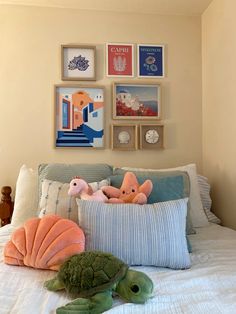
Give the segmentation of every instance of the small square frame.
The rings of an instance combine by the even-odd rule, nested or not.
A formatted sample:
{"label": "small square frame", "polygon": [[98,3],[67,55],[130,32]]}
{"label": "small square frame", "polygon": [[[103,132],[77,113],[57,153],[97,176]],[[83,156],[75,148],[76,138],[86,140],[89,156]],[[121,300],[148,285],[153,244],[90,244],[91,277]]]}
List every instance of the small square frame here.
{"label": "small square frame", "polygon": [[138,148],[137,140],[138,132],[138,127],[137,125],[129,124],[112,124],[111,127],[111,149],[114,150],[137,150]]}
{"label": "small square frame", "polygon": [[164,147],[164,125],[162,124],[141,124],[140,127],[140,149],[163,149]]}
{"label": "small square frame", "polygon": [[134,44],[122,43],[106,43],[106,48],[105,46],[106,52],[106,58],[105,62],[106,66],[106,76],[109,77],[134,77]]}
{"label": "small square frame", "polygon": [[89,81],[96,81],[96,46],[78,45],[73,45],[67,44],[69,45],[61,45],[61,79],[64,81],[76,81],[80,80]]}

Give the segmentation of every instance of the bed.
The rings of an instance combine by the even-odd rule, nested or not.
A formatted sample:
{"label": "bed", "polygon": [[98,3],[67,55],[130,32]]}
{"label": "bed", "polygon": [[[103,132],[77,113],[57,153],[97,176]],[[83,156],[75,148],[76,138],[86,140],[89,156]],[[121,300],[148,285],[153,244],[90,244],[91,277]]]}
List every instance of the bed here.
{"label": "bed", "polygon": [[[137,305],[128,303],[124,303],[117,297],[115,297],[113,307],[106,313],[128,313],[149,313],[169,313],[173,314],[186,313],[236,313],[236,231],[226,228],[214,223],[209,223],[205,226],[199,227],[195,226],[196,234],[190,234],[188,237],[192,246],[191,261],[191,268],[183,270],[175,270],[163,267],[143,266],[133,266],[132,268],[145,272],[153,281],[155,286],[153,296],[145,305]],[[54,293],[46,290],[43,286],[44,281],[54,277],[55,272],[47,270],[38,270],[27,267],[22,267],[7,265],[3,262],[3,257],[2,253],[6,242],[10,239],[11,234],[16,228],[15,224],[3,226],[0,230],[0,313],[25,314],[29,313],[40,314],[44,314],[55,313],[56,308],[69,302],[70,300],[64,292]]]}

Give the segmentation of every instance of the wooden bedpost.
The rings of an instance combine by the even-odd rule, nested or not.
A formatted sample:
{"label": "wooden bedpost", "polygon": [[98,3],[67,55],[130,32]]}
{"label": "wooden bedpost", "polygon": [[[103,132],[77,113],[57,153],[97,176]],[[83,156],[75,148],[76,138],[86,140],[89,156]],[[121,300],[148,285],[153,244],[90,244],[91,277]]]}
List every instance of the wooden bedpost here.
{"label": "wooden bedpost", "polygon": [[4,186],[3,188],[2,186],[1,192],[2,194],[0,204],[0,212],[1,226],[3,226],[10,223],[11,221],[11,217],[13,212],[13,208],[14,204],[11,199],[11,194],[12,190],[10,186]]}

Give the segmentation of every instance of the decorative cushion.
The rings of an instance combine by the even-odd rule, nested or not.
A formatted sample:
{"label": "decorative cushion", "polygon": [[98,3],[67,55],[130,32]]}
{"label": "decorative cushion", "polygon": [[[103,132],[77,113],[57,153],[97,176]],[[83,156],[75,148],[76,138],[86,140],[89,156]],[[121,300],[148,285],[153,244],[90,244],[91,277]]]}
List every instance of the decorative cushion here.
{"label": "decorative cushion", "polygon": [[22,226],[25,221],[30,218],[37,216],[38,206],[38,175],[37,171],[27,167],[25,164],[20,169],[16,184],[16,189],[14,205],[14,209],[12,217],[11,224],[15,227]]}
{"label": "decorative cushion", "polygon": [[[171,172],[161,172],[149,175],[148,176],[144,175],[137,175],[137,179],[141,185],[146,179],[150,179],[153,184],[153,188],[151,193],[148,199],[148,204],[173,200],[189,197],[190,190],[190,186],[189,177],[187,173],[182,171],[175,171]],[[123,179],[123,175],[115,175],[110,177],[111,185],[118,188],[121,186]],[[186,228],[186,234],[195,234],[195,230],[193,229],[191,219],[189,215],[189,211],[188,209]]]}
{"label": "decorative cushion", "polygon": [[169,267],[175,269],[184,269],[190,267],[190,259],[187,246],[185,231],[187,208],[187,198],[177,200],[152,204],[141,205],[127,204],[106,204],[99,202],[84,201],[77,199],[79,224],[85,233],[86,241],[86,250],[99,250],[111,253],[123,260],[130,265],[145,265],[165,267]]}
{"label": "decorative cushion", "polygon": [[212,201],[210,195],[210,185],[207,178],[206,177],[201,175],[197,175],[198,185],[199,185],[200,195],[203,207],[204,210],[209,222],[215,223],[217,224],[221,224],[221,220],[211,211]]}
{"label": "decorative cushion", "polygon": [[199,188],[197,178],[196,164],[189,164],[189,165],[166,169],[151,169],[137,168],[133,168],[127,167],[117,168],[114,170],[114,174],[122,174],[126,171],[133,171],[136,175],[140,174],[145,175],[149,175],[158,172],[176,171],[177,170],[181,171],[185,171],[188,173],[190,180],[190,195],[189,199],[190,203],[190,214],[191,220],[193,224],[193,227],[201,227],[206,226],[209,224],[202,205],[201,201]]}
{"label": "decorative cushion", "polygon": [[87,183],[93,182],[97,182],[107,178],[113,174],[113,169],[110,165],[106,164],[67,164],[54,163],[50,164],[41,164],[38,169],[39,177],[39,194],[41,197],[41,185],[43,180],[46,179],[59,182],[66,183],[70,182],[74,176],[79,176],[83,178]]}
{"label": "decorative cushion", "polygon": [[61,264],[71,255],[78,254],[84,251],[85,243],[85,239],[83,231],[78,226],[75,222],[67,219],[62,219],[61,217],[54,215],[49,215],[42,218],[32,218],[26,221],[24,225],[13,232],[11,239],[6,245],[4,249],[4,262],[11,265],[24,266],[29,266],[34,268],[45,269],[58,270]]}
{"label": "decorative cushion", "polygon": [[[73,220],[73,221],[78,222],[78,211],[75,197],[68,196],[69,183],[65,183],[44,179],[42,185],[42,193],[39,205],[40,209],[39,218],[49,214],[55,214],[61,217]],[[110,184],[110,180],[101,180],[103,181],[90,183],[90,185],[95,192],[103,186],[106,186]]]}

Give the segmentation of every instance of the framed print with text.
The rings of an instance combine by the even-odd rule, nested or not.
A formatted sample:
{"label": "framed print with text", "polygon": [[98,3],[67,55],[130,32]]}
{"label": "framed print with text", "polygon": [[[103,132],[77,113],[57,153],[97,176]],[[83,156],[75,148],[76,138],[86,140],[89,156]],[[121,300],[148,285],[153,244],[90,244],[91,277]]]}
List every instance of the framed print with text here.
{"label": "framed print with text", "polygon": [[106,76],[111,77],[134,77],[134,45],[132,44],[125,44],[107,43],[106,46]]}
{"label": "framed print with text", "polygon": [[156,45],[138,44],[137,47],[137,76],[143,78],[162,78],[165,76],[164,67],[164,46],[162,45]]}

